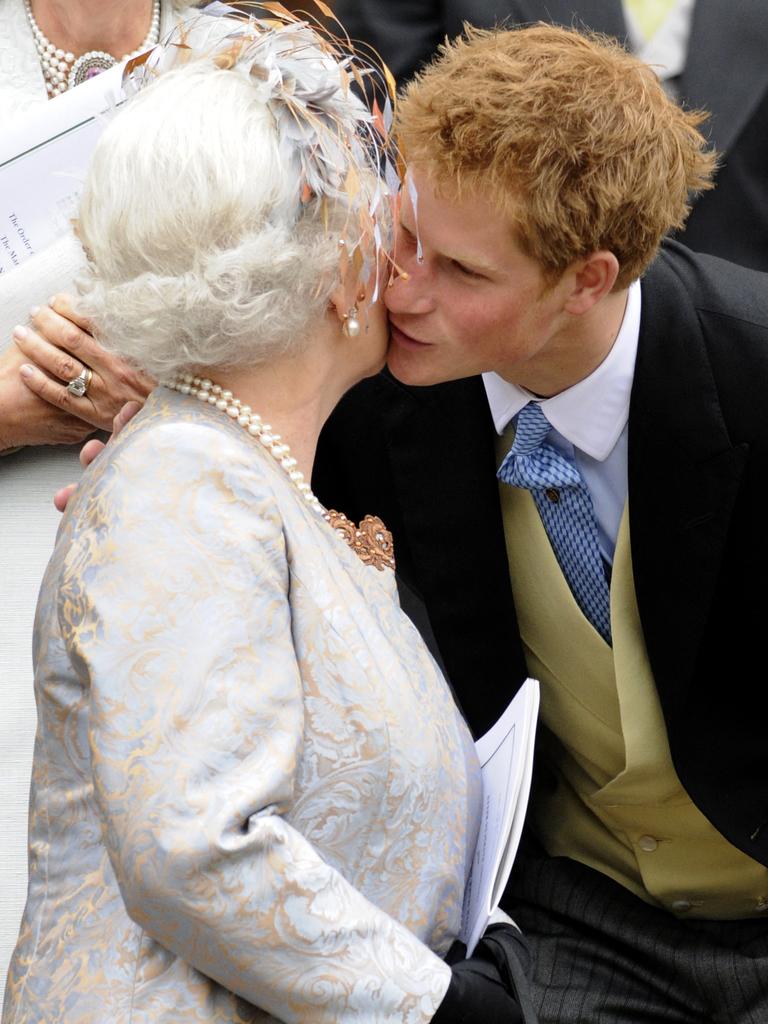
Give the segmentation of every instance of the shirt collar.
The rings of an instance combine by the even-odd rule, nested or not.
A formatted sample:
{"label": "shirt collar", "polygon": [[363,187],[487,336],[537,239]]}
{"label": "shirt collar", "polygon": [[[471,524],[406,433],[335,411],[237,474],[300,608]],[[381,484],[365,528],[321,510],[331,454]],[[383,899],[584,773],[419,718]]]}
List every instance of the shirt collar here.
{"label": "shirt collar", "polygon": [[[639,334],[641,307],[641,288],[639,280],[630,284],[623,320],[615,341],[606,358],[588,377],[557,395],[541,401],[542,410],[553,427],[575,447],[599,461],[604,461],[613,449],[628,420],[630,398]],[[528,391],[504,380],[492,371],[481,374],[497,434],[501,435],[510,421],[533,397]]]}

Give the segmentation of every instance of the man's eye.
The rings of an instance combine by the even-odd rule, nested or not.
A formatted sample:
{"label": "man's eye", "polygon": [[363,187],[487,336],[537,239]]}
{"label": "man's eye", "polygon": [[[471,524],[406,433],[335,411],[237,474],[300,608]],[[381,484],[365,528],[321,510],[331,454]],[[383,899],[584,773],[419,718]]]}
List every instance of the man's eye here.
{"label": "man's eye", "polygon": [[453,269],[457,270],[460,273],[465,276],[472,277],[480,277],[481,275],[477,272],[467,267],[461,263],[455,260],[451,260],[450,263]]}

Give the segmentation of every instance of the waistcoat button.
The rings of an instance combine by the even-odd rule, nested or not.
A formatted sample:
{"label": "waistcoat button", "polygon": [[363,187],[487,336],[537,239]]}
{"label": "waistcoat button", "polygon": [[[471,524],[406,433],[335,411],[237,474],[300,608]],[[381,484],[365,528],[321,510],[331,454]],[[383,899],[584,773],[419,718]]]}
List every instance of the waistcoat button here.
{"label": "waistcoat button", "polygon": [[673,901],[671,905],[673,910],[680,912],[686,911],[690,909],[692,905],[690,901],[683,899],[678,899]]}

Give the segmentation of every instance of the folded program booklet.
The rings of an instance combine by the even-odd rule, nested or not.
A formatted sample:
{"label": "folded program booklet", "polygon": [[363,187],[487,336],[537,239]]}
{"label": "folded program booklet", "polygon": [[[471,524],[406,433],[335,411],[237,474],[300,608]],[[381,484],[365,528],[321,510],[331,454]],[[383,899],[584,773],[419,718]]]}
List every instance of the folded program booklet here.
{"label": "folded program booklet", "polygon": [[529,677],[518,691],[504,713],[485,735],[477,741],[476,748],[481,766],[482,788],[482,809],[477,841],[472,866],[465,893],[460,938],[467,946],[467,956],[471,954],[499,903],[510,874],[520,840],[530,791],[535,737],[539,705],[539,682]]}
{"label": "folded program booklet", "polygon": [[123,100],[122,81],[123,65],[118,65],[47,102],[4,128],[0,140],[0,275],[10,272],[69,232],[93,150],[106,122],[104,115]]}

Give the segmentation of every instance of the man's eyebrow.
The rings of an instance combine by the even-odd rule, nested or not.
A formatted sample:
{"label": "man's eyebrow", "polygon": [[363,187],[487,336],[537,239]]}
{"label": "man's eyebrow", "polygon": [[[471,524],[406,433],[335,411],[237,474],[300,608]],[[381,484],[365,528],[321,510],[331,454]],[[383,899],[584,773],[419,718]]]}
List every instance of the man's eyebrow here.
{"label": "man's eyebrow", "polygon": [[487,275],[498,273],[498,268],[476,256],[468,253],[464,253],[460,250],[437,250],[437,255],[442,258],[461,265],[474,272]]}
{"label": "man's eyebrow", "polygon": [[[460,253],[448,253],[438,250],[437,255],[466,266],[470,269],[482,274],[490,274],[497,273],[498,269],[493,264],[487,263],[479,259],[468,254],[464,255]],[[403,221],[402,211],[398,222],[400,227],[412,240],[417,238],[416,231]]]}

